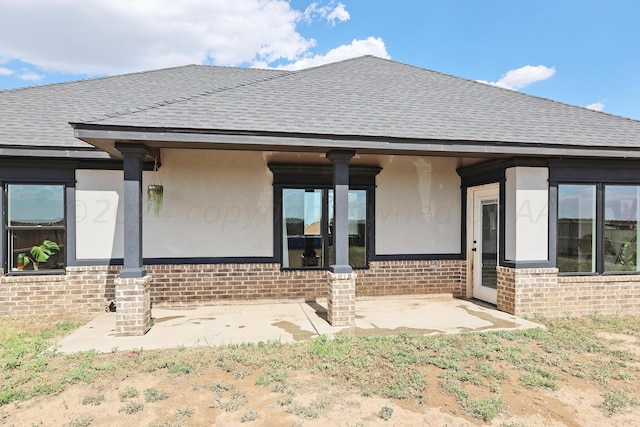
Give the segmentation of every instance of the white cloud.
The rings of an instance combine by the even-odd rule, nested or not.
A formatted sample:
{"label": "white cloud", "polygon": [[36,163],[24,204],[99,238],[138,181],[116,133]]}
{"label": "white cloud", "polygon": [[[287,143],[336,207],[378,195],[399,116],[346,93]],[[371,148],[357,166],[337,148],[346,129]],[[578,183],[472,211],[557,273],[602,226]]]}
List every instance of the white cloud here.
{"label": "white cloud", "polygon": [[383,58],[390,58],[383,40],[379,38],[370,37],[363,40],[354,39],[350,45],[342,45],[329,51],[324,55],[314,55],[303,58],[289,64],[278,67],[279,68],[289,70],[296,70],[325,64],[363,55],[371,55]]}
{"label": "white cloud", "polygon": [[595,102],[597,103],[593,103],[586,106],[587,109],[591,109],[592,110],[601,112],[603,111],[605,106],[603,102]]}
{"label": "white cloud", "polygon": [[523,67],[509,71],[501,77],[501,79],[495,82],[489,82],[480,80],[480,82],[496,86],[513,90],[518,90],[538,81],[546,80],[555,74],[555,67],[550,68],[543,65],[533,66],[527,65]]}
{"label": "white cloud", "polygon": [[0,76],[8,76],[13,74],[13,70],[4,67],[0,67]]}
{"label": "white cloud", "polygon": [[300,19],[305,22],[310,23],[316,20],[325,19],[334,26],[339,22],[344,22],[350,19],[350,14],[346,9],[344,4],[340,3],[336,4],[332,1],[325,5],[321,5],[316,2],[311,3],[305,10]]}
{"label": "white cloud", "polygon": [[21,79],[21,80],[30,81],[35,81],[43,79],[45,76],[29,70],[23,70],[17,77]]}
{"label": "white cloud", "polygon": [[2,0],[0,4],[0,15],[4,18],[0,30],[0,57],[17,59],[45,70],[76,74],[110,74],[196,63],[213,63],[219,65],[237,65],[281,61],[294,61],[306,55],[315,44],[313,39],[303,37],[296,29],[302,15],[285,0],[238,0],[234,1],[172,0],[92,0]]}
{"label": "white cloud", "polygon": [[334,10],[330,12],[327,16],[328,21],[332,23],[335,27],[337,21],[342,22],[348,21],[350,18],[349,12],[345,9],[345,5],[341,3],[338,3]]}

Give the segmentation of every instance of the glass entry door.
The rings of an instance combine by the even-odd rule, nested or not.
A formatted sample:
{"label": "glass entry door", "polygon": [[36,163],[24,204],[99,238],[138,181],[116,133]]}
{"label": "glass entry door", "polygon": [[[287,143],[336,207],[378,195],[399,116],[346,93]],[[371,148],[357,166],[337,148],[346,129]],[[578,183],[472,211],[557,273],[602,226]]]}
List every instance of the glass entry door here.
{"label": "glass entry door", "polygon": [[497,303],[497,275],[496,268],[498,264],[499,249],[498,244],[499,216],[498,193],[498,186],[473,190],[473,212],[472,257],[473,297],[493,304]]}

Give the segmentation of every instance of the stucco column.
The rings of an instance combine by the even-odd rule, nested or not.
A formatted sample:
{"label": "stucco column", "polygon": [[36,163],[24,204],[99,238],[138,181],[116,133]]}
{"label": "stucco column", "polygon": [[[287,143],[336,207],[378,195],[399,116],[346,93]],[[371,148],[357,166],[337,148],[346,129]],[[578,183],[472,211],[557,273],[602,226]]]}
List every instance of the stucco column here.
{"label": "stucco column", "polygon": [[328,292],[327,319],[332,326],[355,326],[355,298],[356,276],[349,263],[348,205],[349,179],[349,161],[356,154],[352,151],[335,151],[327,152],[327,158],[333,163],[333,188],[334,194],[333,239],[335,255],[334,264],[330,265],[330,271],[328,275]]}
{"label": "stucco column", "polygon": [[142,179],[143,159],[147,152],[147,148],[141,144],[117,144],[116,148],[123,154],[124,185],[124,265],[120,275],[121,278],[141,278],[147,275],[143,265],[142,246]]}

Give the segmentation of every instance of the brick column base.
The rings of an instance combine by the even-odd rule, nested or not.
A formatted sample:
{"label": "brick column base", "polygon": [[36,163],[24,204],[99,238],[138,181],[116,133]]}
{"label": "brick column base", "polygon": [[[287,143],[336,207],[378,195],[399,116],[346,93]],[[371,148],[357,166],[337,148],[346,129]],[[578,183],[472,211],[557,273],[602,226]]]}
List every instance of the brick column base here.
{"label": "brick column base", "polygon": [[327,311],[327,320],[333,326],[355,326],[355,297],[356,273],[343,273],[335,274],[328,271],[328,288]]}
{"label": "brick column base", "polygon": [[115,285],[116,305],[116,336],[137,336],[144,335],[150,328],[151,313],[150,294],[151,275],[140,278],[116,278],[114,281]]}

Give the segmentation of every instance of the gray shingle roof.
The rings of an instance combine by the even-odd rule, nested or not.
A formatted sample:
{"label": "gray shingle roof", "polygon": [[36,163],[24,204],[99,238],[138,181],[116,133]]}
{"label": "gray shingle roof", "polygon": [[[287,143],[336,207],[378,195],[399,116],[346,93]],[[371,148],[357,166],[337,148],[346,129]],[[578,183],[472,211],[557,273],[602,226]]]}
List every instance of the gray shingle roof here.
{"label": "gray shingle roof", "polygon": [[202,66],[196,65],[60,84],[0,91],[0,149],[14,147],[76,151],[98,152],[91,145],[73,137],[69,122],[101,129],[157,129],[211,133],[257,132],[343,138],[347,140],[405,140],[422,142],[461,141],[479,145],[510,146],[526,144],[566,147],[604,147],[640,152],[640,122],[532,96],[388,60],[366,56],[295,72]]}
{"label": "gray shingle roof", "polygon": [[348,136],[371,138],[400,138],[443,141],[477,141],[481,143],[542,144],[568,146],[640,148],[640,121],[610,115],[408,65],[366,56],[282,75],[278,77],[135,112],[85,122],[125,127],[134,126],[149,128],[238,131],[255,131]]}
{"label": "gray shingle roof", "polygon": [[0,91],[0,146],[83,150],[95,150],[92,146],[74,137],[70,122],[111,114],[133,111],[169,101],[188,98],[200,94],[287,74],[282,71],[216,67],[190,65],[181,67],[73,82]]}

